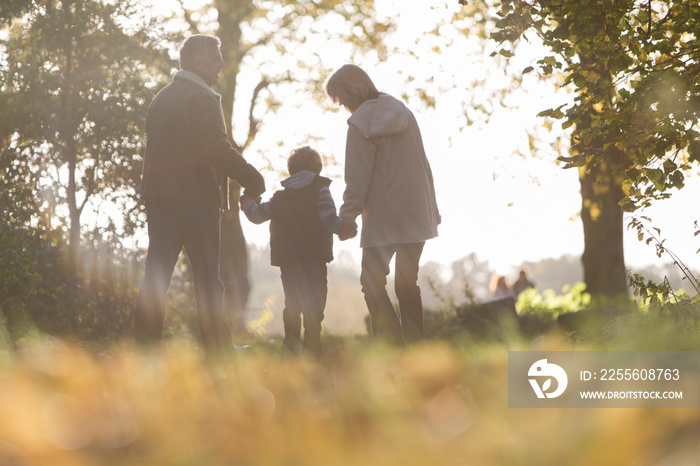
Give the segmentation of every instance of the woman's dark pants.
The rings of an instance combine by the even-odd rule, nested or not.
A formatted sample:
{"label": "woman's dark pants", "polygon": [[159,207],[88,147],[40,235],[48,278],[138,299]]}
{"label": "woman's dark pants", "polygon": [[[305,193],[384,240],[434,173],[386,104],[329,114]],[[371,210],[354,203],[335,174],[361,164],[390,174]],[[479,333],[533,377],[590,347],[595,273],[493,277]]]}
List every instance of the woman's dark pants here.
{"label": "woman's dark pants", "polygon": [[[362,288],[370,316],[373,339],[380,339],[395,343],[422,341],[424,337],[423,310],[420,289],[417,284],[420,259],[425,242],[405,244],[396,244],[380,247],[367,247],[363,249],[361,279]],[[387,278],[390,271],[390,263],[395,254],[396,258],[395,267],[395,289],[399,304],[400,319],[397,314],[386,290]]]}

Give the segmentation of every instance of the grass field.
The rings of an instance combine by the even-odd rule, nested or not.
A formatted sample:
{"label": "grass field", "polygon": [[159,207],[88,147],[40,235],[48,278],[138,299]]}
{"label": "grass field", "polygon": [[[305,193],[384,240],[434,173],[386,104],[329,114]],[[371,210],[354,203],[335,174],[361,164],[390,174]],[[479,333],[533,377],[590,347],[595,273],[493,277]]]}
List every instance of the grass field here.
{"label": "grass field", "polygon": [[243,353],[215,368],[204,364],[199,348],[190,338],[170,338],[159,353],[144,354],[127,344],[75,345],[51,337],[19,341],[16,349],[0,352],[0,465],[306,465],[700,465],[700,409],[508,409],[507,404],[507,349],[565,350],[586,348],[585,343],[573,343],[564,334],[553,332],[530,341],[514,338],[506,342],[435,341],[403,350],[373,346],[363,339],[352,337],[328,339],[323,363],[281,356],[274,341],[255,341],[256,352]]}

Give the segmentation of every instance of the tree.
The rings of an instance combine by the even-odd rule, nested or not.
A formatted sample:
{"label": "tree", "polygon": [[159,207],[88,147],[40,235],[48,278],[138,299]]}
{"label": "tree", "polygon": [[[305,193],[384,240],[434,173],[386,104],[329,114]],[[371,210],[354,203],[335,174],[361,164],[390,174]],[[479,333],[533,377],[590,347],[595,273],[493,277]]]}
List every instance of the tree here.
{"label": "tree", "polygon": [[[198,12],[187,10],[180,0],[181,10],[184,19],[193,33],[214,33],[222,42],[221,50],[226,66],[217,90],[222,96],[222,103],[230,141],[239,152],[244,153],[255,139],[262,126],[263,115],[273,111],[281,105],[278,95],[293,91],[316,95],[320,94],[327,72],[317,59],[308,64],[299,57],[292,68],[268,72],[264,69],[274,62],[303,47],[310,35],[319,33],[313,29],[322,30],[328,38],[342,36],[355,46],[356,50],[372,48],[381,51],[382,37],[391,27],[375,19],[372,0],[353,2],[345,0],[286,0],[278,2],[243,0],[215,0]],[[230,209],[223,213],[221,227],[221,277],[225,287],[224,305],[233,331],[244,331],[243,310],[247,301],[250,289],[248,277],[248,258],[245,239],[241,228],[238,206],[239,187],[231,182],[228,195]],[[238,91],[239,74],[252,61],[259,71],[257,84],[250,95],[244,96]],[[234,106],[240,98],[251,102],[247,115],[233,115]],[[233,135],[234,124],[245,125],[249,129],[242,140],[236,140]],[[342,20],[340,28],[337,21],[324,25],[323,19]],[[217,18],[214,23],[205,20],[213,17]]]}
{"label": "tree", "polygon": [[[571,156],[562,158],[567,167],[578,167],[580,174],[585,245],[583,258],[584,278],[590,293],[611,295],[626,292],[626,278],[622,246],[623,212],[633,212],[669,195],[670,188],[683,188],[684,174],[700,156],[700,143],[697,125],[700,108],[700,44],[697,34],[700,18],[700,4],[681,0],[503,0],[499,10],[500,19],[493,37],[502,44],[500,55],[512,56],[519,40],[537,38],[552,51],[537,61],[536,68],[543,79],[560,73],[563,77],[562,86],[570,86],[576,91],[573,101],[560,107],[543,111],[540,115],[562,120],[564,127],[573,127]],[[533,71],[532,66],[522,72]]]}
{"label": "tree", "polygon": [[0,113],[0,138],[4,151],[13,151],[18,158],[26,159],[44,193],[45,205],[59,220],[67,220],[72,261],[76,261],[79,253],[82,215],[89,204],[97,205],[107,199],[124,199],[123,192],[136,191],[143,143],[142,132],[143,109],[153,95],[155,84],[161,74],[156,65],[167,64],[156,45],[157,36],[153,25],[146,20],[138,21],[133,18],[144,18],[135,1],[109,3],[93,0],[72,0],[57,2],[47,1],[16,2],[10,12],[18,15],[7,28],[7,38],[1,42],[3,54],[0,70],[2,109]]}
{"label": "tree", "polygon": [[0,23],[9,21],[16,17],[20,16],[28,10],[32,4],[32,0],[6,0],[0,7]]}
{"label": "tree", "polygon": [[37,244],[37,235],[31,225],[31,221],[36,211],[34,192],[35,181],[30,170],[23,164],[18,162],[10,151],[1,151],[0,156],[0,211],[2,215],[3,221],[0,225],[0,314],[3,307],[16,299],[24,297],[31,293],[40,281],[40,276],[35,265],[36,261],[33,253]]}

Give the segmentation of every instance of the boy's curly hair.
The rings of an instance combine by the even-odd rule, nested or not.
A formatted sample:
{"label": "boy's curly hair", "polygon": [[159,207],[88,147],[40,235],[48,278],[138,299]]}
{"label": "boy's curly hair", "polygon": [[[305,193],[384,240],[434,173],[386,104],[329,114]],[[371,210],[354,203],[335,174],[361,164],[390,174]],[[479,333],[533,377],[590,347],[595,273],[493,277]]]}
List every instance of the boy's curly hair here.
{"label": "boy's curly hair", "polygon": [[302,171],[309,171],[320,174],[323,165],[321,157],[318,152],[308,146],[306,146],[293,150],[290,154],[287,164],[289,174],[293,175]]}

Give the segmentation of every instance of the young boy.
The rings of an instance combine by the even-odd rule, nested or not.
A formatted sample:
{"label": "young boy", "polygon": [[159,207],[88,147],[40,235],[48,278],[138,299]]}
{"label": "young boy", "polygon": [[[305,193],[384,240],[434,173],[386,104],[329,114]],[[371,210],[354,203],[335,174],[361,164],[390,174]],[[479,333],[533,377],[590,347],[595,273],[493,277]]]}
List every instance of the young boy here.
{"label": "young boy", "polygon": [[289,177],[282,181],[283,190],[277,191],[269,202],[258,204],[252,199],[245,196],[241,198],[241,208],[250,221],[257,224],[270,220],[271,265],[280,267],[282,284],[285,295],[283,318],[285,336],[282,347],[296,354],[301,338],[301,327],[303,314],[304,336],[302,350],[316,357],[321,355],[321,327],[327,295],[327,264],[333,260],[333,233],[344,239],[357,235],[356,225],[345,222],[337,216],[335,205],[328,187],[332,180],[319,176],[323,166],[320,155],[314,150],[306,146],[292,151],[288,160]]}

